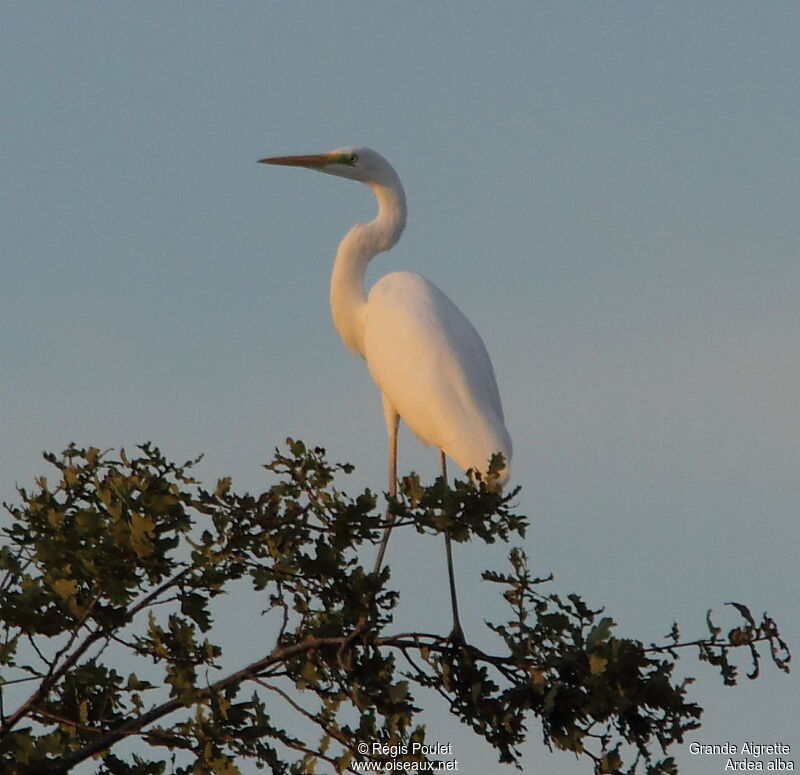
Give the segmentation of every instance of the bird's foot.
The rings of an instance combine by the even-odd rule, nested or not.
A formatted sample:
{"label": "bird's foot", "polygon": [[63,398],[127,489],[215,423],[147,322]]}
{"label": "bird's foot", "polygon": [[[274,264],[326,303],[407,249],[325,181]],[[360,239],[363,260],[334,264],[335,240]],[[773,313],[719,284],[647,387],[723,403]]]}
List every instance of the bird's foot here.
{"label": "bird's foot", "polygon": [[459,622],[455,621],[452,629],[448,637],[448,641],[456,648],[466,646],[466,640],[461,626]]}

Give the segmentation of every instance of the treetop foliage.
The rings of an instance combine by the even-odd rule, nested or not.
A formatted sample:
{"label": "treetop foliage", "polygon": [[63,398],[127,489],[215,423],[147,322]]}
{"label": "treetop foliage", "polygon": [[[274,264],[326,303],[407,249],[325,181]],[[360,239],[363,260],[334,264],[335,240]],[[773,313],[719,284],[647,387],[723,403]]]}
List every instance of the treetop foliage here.
{"label": "treetop foliage", "polygon": [[[148,443],[133,456],[71,446],[61,455],[44,455],[58,474],[52,482],[40,476],[32,490],[18,489],[20,505],[6,505],[10,518],[0,553],[0,770],[9,775],[56,775],[95,758],[100,775],[236,775],[246,760],[278,774],[351,771],[362,742],[401,746],[426,740],[421,705],[430,691],[443,697],[454,716],[496,750],[500,762],[521,765],[521,747],[536,722],[546,745],[584,757],[588,772],[666,775],[678,773],[668,749],[699,725],[702,708],[689,697],[690,679],[675,677],[677,658],[688,649],[719,670],[725,685],[739,680],[733,652],[746,653],[750,678],[757,677],[764,651],[776,666],[787,671],[790,655],[774,621],[766,613],[758,621],[744,604],[730,604],[739,621],[725,633],[708,614],[708,635],[684,642],[676,624],[660,645],[617,636],[613,619],[576,595],[551,592],[552,579],[533,576],[521,548],[510,549],[508,568],[484,571],[483,578],[496,587],[507,611],[502,621],[487,623],[494,650],[453,643],[441,633],[392,631],[392,616],[401,599],[386,566],[378,574],[366,570],[388,516],[376,514],[377,496],[368,490],[352,498],[336,485],[352,466],[327,463],[323,450],[290,439],[268,466],[274,481],[262,494],[236,494],[228,477],[208,491],[192,476],[193,460],[178,466]],[[448,531],[454,540],[508,541],[513,534],[524,536],[527,520],[513,512],[515,492],[502,494],[480,481],[436,482],[427,488],[411,475],[388,506],[396,528],[432,534]],[[256,662],[230,667],[214,629],[214,602],[233,589],[251,599],[248,639],[265,644]]]}

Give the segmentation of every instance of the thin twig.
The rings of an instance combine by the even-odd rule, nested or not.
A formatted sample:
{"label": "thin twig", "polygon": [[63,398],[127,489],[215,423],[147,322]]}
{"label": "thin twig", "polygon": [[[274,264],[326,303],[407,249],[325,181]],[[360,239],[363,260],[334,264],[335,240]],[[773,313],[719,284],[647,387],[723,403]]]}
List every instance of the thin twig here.
{"label": "thin twig", "polygon": [[767,633],[753,638],[749,638],[744,642],[740,644],[713,638],[699,639],[674,644],[658,646],[652,643],[650,647],[643,649],[644,653],[657,653],[691,647],[717,647],[736,648],[742,646],[770,640],[771,636]]}
{"label": "thin twig", "polygon": [[101,598],[101,593],[97,592],[87,607],[80,619],[72,629],[68,639],[64,646],[56,652],[47,675],[51,675],[54,671],[56,666],[60,660],[70,649],[77,638],[79,633],[97,602]]}
{"label": "thin twig", "polygon": [[344,736],[339,731],[328,726],[316,715],[307,710],[300,705],[287,693],[281,688],[266,682],[257,677],[253,677],[252,680],[264,688],[277,694],[299,713],[307,719],[311,721],[321,728],[325,733],[353,752],[356,752]]}

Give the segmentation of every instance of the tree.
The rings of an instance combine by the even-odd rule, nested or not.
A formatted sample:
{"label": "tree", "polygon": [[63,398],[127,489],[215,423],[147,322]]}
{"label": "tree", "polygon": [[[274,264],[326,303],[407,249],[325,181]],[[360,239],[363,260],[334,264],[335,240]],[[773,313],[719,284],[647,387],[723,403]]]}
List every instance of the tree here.
{"label": "tree", "polygon": [[[3,631],[0,646],[0,769],[9,775],[64,773],[95,756],[106,775],[206,774],[232,775],[246,759],[277,773],[352,771],[362,761],[418,762],[443,758],[425,750],[418,704],[427,691],[444,696],[453,714],[496,749],[500,762],[518,763],[529,723],[538,718],[546,744],[586,757],[588,772],[660,775],[678,772],[667,749],[700,723],[701,707],[687,697],[688,681],[673,676],[679,654],[690,648],[718,669],[726,685],[738,681],[732,652],[744,649],[756,678],[763,649],[778,667],[788,671],[789,651],[767,613],[758,622],[744,605],[732,604],[740,623],[725,633],[708,617],[709,636],[682,642],[677,625],[659,646],[616,636],[614,621],[576,595],[547,592],[551,579],[531,575],[523,550],[512,548],[505,572],[487,570],[482,577],[498,588],[508,607],[508,621],[488,624],[497,645],[492,654],[471,645],[454,645],[443,634],[391,631],[392,613],[399,600],[387,567],[377,574],[366,571],[359,554],[378,540],[386,519],[375,515],[376,498],[369,490],[351,499],[334,482],[353,467],[326,463],[324,452],[291,440],[268,466],[276,482],[260,495],[236,494],[228,477],[207,491],[192,476],[193,461],[177,466],[148,443],[133,457],[71,446],[60,456],[44,455],[58,472],[58,481],[37,478],[34,491],[19,489],[20,505],[5,505],[12,519],[0,555],[0,613]],[[435,534],[448,529],[455,540],[507,541],[512,534],[524,535],[526,519],[511,512],[515,491],[502,496],[480,481],[424,486],[412,475],[389,506],[397,528]],[[222,649],[213,641],[213,601],[237,585],[252,594],[252,609],[274,619],[274,637],[256,663],[222,670]],[[136,753],[118,756],[119,742],[137,740]]]}

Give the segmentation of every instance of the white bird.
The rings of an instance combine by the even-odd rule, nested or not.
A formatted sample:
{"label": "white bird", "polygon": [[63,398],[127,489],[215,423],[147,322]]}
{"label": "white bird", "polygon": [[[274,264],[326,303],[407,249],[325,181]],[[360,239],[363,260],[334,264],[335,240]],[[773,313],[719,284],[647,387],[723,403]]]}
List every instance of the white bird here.
{"label": "white bird", "polygon": [[[392,272],[377,281],[366,296],[363,283],[366,266],[376,254],[390,249],[398,240],[406,224],[406,195],[396,171],[380,154],[368,148],[352,146],[317,155],[273,157],[259,160],[268,164],[303,167],[365,183],[371,187],[378,203],[378,214],[371,222],[354,225],[339,243],[329,288],[333,322],[346,347],[362,356],[382,396],[389,445],[389,495],[396,496],[397,429],[401,417],[421,441],[440,449],[442,472],[446,477],[445,454],[451,457],[463,470],[473,469],[486,473],[491,456],[501,452],[506,465],[496,482],[501,486],[508,480],[512,445],[504,420],[500,396],[492,364],[481,337],[461,311],[439,288],[422,276],[407,272]],[[450,538],[445,534],[454,621],[453,637],[463,639],[457,610]],[[391,528],[391,516],[378,553],[375,571],[380,569]]]}

